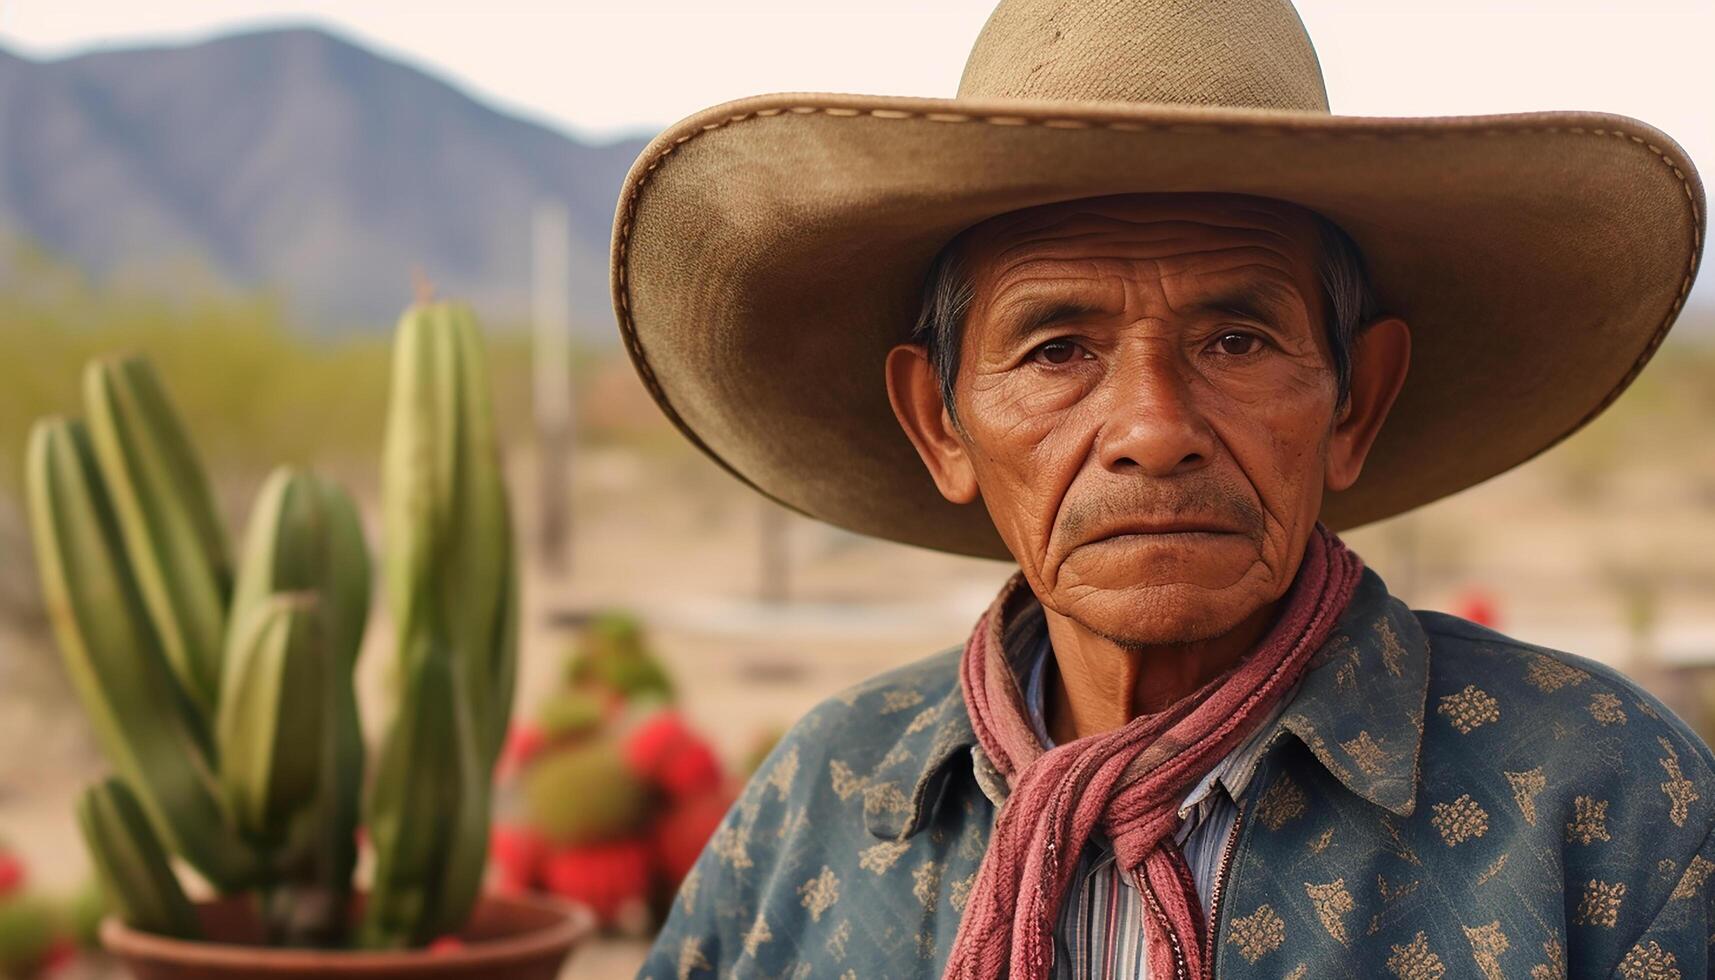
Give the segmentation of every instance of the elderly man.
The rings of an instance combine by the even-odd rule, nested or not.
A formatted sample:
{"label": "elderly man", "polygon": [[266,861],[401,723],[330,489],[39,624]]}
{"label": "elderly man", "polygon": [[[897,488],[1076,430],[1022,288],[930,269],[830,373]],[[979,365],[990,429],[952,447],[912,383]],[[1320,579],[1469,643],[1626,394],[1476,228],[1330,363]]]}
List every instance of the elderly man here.
{"label": "elderly man", "polygon": [[1315,57],[1291,8],[1278,0],[1006,0],[983,30],[955,101],[780,95],[714,108],[661,136],[634,168],[616,223],[615,300],[631,354],[656,399],[687,435],[739,477],[805,513],[899,541],[1012,559],[1019,566],[962,645],[833,697],[797,724],[741,795],[684,886],[643,976],[1051,977],[1683,977],[1710,973],[1715,758],[1666,707],[1613,670],[1444,615],[1410,610],[1329,530],[1397,513],[1507,469],[1567,435],[1616,397],[1659,343],[1695,273],[1702,227],[1700,185],[1670,140],[1634,121],[1582,113],[1418,121],[1328,117]]}

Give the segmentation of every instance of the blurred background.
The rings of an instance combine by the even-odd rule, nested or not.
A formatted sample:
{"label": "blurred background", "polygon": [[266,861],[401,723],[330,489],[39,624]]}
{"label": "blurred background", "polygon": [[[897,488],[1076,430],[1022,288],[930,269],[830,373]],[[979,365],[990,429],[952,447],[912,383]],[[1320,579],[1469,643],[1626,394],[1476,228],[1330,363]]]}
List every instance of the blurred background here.
{"label": "blurred background", "polygon": [[[567,654],[617,614],[672,680],[680,713],[739,779],[749,756],[818,700],[871,674],[958,643],[1011,568],[864,539],[775,508],[744,489],[676,436],[642,389],[620,347],[607,293],[607,248],[619,182],[649,136],[671,121],[731,97],[785,90],[950,96],[991,0],[830,4],[637,0],[621,3],[167,0],[149,4],[0,0],[0,846],[36,890],[74,893],[88,870],[70,815],[72,795],[104,768],[48,636],[18,496],[24,436],[36,417],[77,410],[81,364],[102,351],[143,351],[158,366],[205,457],[230,529],[237,530],[259,481],[276,462],[302,463],[339,478],[364,501],[372,535],[391,325],[420,288],[470,302],[485,323],[526,574],[519,718],[527,723],[564,688]],[[1709,738],[1715,723],[1715,287],[1704,277],[1667,343],[1630,391],[1594,424],[1526,466],[1438,504],[1345,536],[1407,602],[1484,620],[1519,638],[1596,658],[1637,676]],[[1389,116],[1581,108],[1632,114],[1668,131],[1705,170],[1714,166],[1715,6],[1706,0],[1299,1],[1338,113]],[[629,976],[640,962],[650,926],[636,919],[573,961],[568,977]],[[381,655],[359,667],[367,703],[385,701]]]}

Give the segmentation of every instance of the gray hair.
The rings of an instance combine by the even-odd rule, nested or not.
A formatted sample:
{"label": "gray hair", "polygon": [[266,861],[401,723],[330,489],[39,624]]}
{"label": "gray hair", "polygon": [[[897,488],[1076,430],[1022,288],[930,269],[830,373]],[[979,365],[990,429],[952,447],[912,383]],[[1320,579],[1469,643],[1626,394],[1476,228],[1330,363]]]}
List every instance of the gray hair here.
{"label": "gray hair", "polygon": [[[1311,212],[1317,231],[1319,247],[1318,272],[1323,289],[1327,315],[1325,326],[1337,383],[1337,407],[1343,407],[1349,395],[1351,368],[1350,348],[1356,333],[1378,315],[1379,308],[1361,250],[1345,231],[1322,215]],[[961,426],[953,399],[958,367],[964,321],[975,292],[964,255],[963,235],[945,245],[932,261],[925,279],[920,310],[909,340],[926,348],[931,365],[936,369],[943,402],[955,426]]]}

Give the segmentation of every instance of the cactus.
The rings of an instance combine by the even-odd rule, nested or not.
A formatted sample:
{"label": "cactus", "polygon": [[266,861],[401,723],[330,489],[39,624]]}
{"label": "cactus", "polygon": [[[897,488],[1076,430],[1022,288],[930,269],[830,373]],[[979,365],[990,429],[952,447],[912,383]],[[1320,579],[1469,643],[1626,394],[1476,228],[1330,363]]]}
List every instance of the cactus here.
{"label": "cactus", "polygon": [[26,483],[41,586],[65,665],[108,758],[138,798],[156,834],[220,889],[236,889],[251,883],[256,873],[255,855],[232,831],[228,812],[213,777],[212,750],[206,719],[176,680],[146,615],[119,538],[117,522],[96,467],[87,431],[79,422],[56,419],[38,423],[31,436],[26,461]]}
{"label": "cactus", "polygon": [[86,790],[79,800],[77,818],[108,903],[136,928],[164,935],[188,938],[198,936],[201,930],[189,901],[172,872],[166,854],[143,814],[137,799],[120,779],[111,778]]}
{"label": "cactus", "polygon": [[645,821],[650,801],[647,784],[628,767],[619,745],[608,738],[548,751],[524,774],[523,795],[529,823],[553,843],[580,845],[615,839],[631,833]]}
{"label": "cactus", "polygon": [[212,494],[193,449],[155,373],[146,361],[134,357],[93,362],[85,373],[85,398],[92,441],[104,482],[110,487],[127,555],[164,652],[189,695],[205,710],[212,707],[218,692],[220,661],[231,575],[225,539],[213,507]]}
{"label": "cactus", "polygon": [[537,722],[542,737],[551,740],[561,740],[591,733],[597,730],[604,719],[603,707],[596,699],[587,694],[573,690],[561,692],[545,701],[537,708]]}
{"label": "cactus", "polygon": [[592,619],[581,632],[580,641],[567,663],[566,679],[573,688],[591,688],[611,693],[626,700],[649,701],[670,704],[674,698],[672,683],[665,669],[645,644],[641,625],[634,616],[618,612],[606,612]]}
{"label": "cactus", "polygon": [[346,942],[359,817],[366,817],[376,850],[375,875],[358,938],[376,948],[423,943],[461,927],[479,894],[487,852],[491,773],[508,724],[516,669],[518,595],[511,529],[480,342],[474,318],[461,307],[435,303],[410,309],[400,322],[383,465],[384,556],[404,690],[366,801],[362,796],[364,753],[353,681],[370,599],[370,564],[356,508],[340,488],[310,473],[283,468],[269,477],[253,509],[235,577],[203,472],[163,387],[145,361],[133,358],[91,364],[84,389],[90,422],[46,419],[32,433],[26,468],[30,520],[44,594],[67,669],[117,776],[86,791],[78,811],[104,894],[134,927],[175,935],[195,935],[196,919],[166,856],[179,854],[223,893],[255,890],[270,942],[336,946]]}
{"label": "cactus", "polygon": [[221,780],[240,832],[265,846],[282,843],[299,812],[317,799],[322,763],[318,734],[324,729],[323,698],[326,644],[317,598],[304,592],[271,596],[237,622],[217,720]]}
{"label": "cactus", "polygon": [[471,839],[478,844],[478,878],[487,842],[488,799],[486,769],[478,765],[475,733],[466,699],[458,688],[452,661],[444,649],[423,652],[415,659],[403,695],[399,715],[384,746],[366,816],[378,863],[361,933],[364,946],[383,947],[422,943],[446,932],[445,922],[463,917],[457,906],[476,897],[469,869]]}
{"label": "cactus", "polygon": [[399,633],[398,668],[407,685],[398,721],[383,751],[367,813],[377,852],[375,883],[363,926],[365,945],[387,946],[426,941],[464,918],[479,889],[488,846],[489,776],[506,736],[516,670],[517,592],[511,530],[478,334],[468,310],[446,303],[408,310],[398,329],[383,463],[382,498],[389,600]]}
{"label": "cactus", "polygon": [[264,483],[250,517],[232,602],[235,623],[248,607],[278,592],[307,591],[320,595],[328,622],[329,641],[348,675],[355,666],[370,603],[370,563],[356,506],[338,485],[314,475],[287,467],[275,470]]}
{"label": "cactus", "polygon": [[[282,467],[268,477],[253,508],[239,564],[227,654],[228,679],[248,657],[242,640],[284,595],[295,595],[297,604],[315,606],[314,621],[300,624],[304,633],[316,636],[318,690],[299,690],[304,716],[320,719],[320,729],[301,719],[295,723],[301,739],[282,729],[280,739],[298,739],[298,751],[315,758],[315,785],[272,832],[257,824],[251,829],[278,843],[282,828],[287,835],[277,859],[279,874],[300,884],[281,898],[313,906],[320,912],[281,926],[288,942],[325,944],[337,941],[346,924],[343,915],[357,854],[355,832],[358,824],[365,757],[353,679],[370,601],[370,564],[356,507],[338,485],[309,473]],[[235,726],[251,721],[240,712]],[[230,757],[223,739],[223,760]]]}
{"label": "cactus", "polygon": [[99,933],[100,922],[108,912],[108,904],[98,881],[91,879],[77,889],[66,901],[62,909],[62,915],[67,931],[75,944],[80,949],[92,950],[101,948]]}
{"label": "cactus", "polygon": [[[498,465],[491,404],[475,322],[467,310],[452,304],[434,304],[409,310],[398,326],[383,465],[382,510],[388,553],[385,566],[391,610],[396,624],[433,633],[458,664],[460,687],[468,691],[485,758],[493,759],[504,739],[515,674],[517,601],[510,519]],[[400,654],[442,647],[401,642]]]}
{"label": "cactus", "polygon": [[25,977],[35,975],[42,967],[53,949],[57,934],[55,910],[44,900],[35,896],[19,896],[0,899],[0,977]]}

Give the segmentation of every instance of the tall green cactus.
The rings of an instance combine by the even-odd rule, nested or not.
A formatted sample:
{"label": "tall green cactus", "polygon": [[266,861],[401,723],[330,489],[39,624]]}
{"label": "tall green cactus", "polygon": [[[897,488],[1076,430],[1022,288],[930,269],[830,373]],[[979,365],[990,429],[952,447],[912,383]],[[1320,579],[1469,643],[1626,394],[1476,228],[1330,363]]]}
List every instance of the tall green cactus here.
{"label": "tall green cactus", "polygon": [[[408,310],[398,325],[383,462],[382,497],[389,603],[396,623],[432,631],[451,648],[463,684],[469,691],[486,758],[492,759],[502,744],[514,684],[517,604],[510,518],[500,468],[490,395],[479,332],[470,310],[455,304],[435,302]],[[401,654],[409,657],[414,645],[401,643]]]}
{"label": "tall green cactus", "polygon": [[[487,841],[488,773],[498,754],[510,712],[516,668],[517,590],[510,517],[501,474],[484,359],[474,317],[462,306],[440,303],[409,309],[398,326],[383,464],[382,496],[388,593],[399,638],[398,667],[406,691],[400,716],[381,758],[367,814],[377,848],[376,882],[364,928],[368,942],[397,946],[423,939],[420,930],[442,928],[466,915],[477,893]],[[461,787],[439,807],[441,847],[430,853],[415,835],[382,830],[418,822],[422,796],[448,787]]]}
{"label": "tall green cactus", "polygon": [[136,358],[96,362],[85,376],[89,423],[46,419],[33,431],[26,467],[31,524],[44,593],[68,670],[118,777],[86,793],[79,819],[105,888],[135,926],[183,935],[195,928],[162,849],[178,853],[222,891],[257,889],[271,940],[295,944],[339,945],[348,923],[359,814],[367,815],[377,866],[359,939],[367,945],[391,947],[424,942],[462,925],[479,893],[487,849],[491,770],[509,717],[516,667],[518,597],[514,550],[479,332],[464,308],[437,303],[410,309],[400,323],[383,466],[384,553],[404,690],[367,799],[363,799],[364,754],[353,680],[369,605],[370,564],[356,507],[335,484],[289,468],[272,474],[255,503],[235,579],[206,479],[164,389],[146,363]]}

